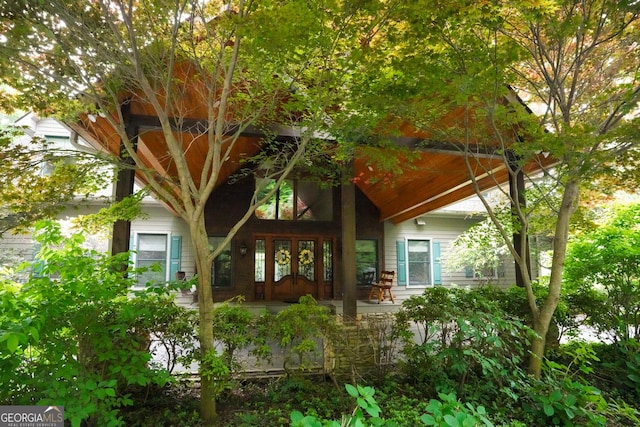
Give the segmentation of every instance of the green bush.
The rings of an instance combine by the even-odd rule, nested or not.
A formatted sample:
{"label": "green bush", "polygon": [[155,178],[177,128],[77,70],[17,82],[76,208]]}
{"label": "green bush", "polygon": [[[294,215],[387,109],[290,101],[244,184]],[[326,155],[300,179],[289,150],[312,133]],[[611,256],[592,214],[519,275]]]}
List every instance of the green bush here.
{"label": "green bush", "polygon": [[64,239],[57,224],[47,223],[39,226],[37,236],[41,249],[36,259],[37,271],[23,286],[4,278],[0,279],[0,403],[7,405],[56,404],[65,406],[65,415],[75,427],[81,424],[107,426],[122,425],[119,409],[134,404],[132,397],[138,389],[163,385],[172,380],[167,371],[150,367],[151,356],[149,349],[152,335],[166,328],[168,320],[183,313],[160,288],[131,294],[134,282],[130,273],[128,278],[121,269],[128,261],[128,253],[113,257],[84,249],[81,234]]}
{"label": "green bush", "polygon": [[619,208],[605,225],[574,239],[569,246],[566,264],[564,270],[565,287],[568,292],[567,296],[586,318],[586,323],[595,328],[599,337],[607,337],[617,342],[640,339],[640,231],[637,226],[640,215],[640,205],[632,205]]}
{"label": "green bush", "polygon": [[[405,339],[404,351],[405,369],[409,379],[424,385],[431,394],[455,391],[458,396],[471,397],[495,401],[500,393],[511,397],[509,380],[515,372],[519,372],[527,353],[528,337],[533,332],[518,320],[510,317],[501,310],[495,299],[487,297],[484,291],[469,291],[457,289],[431,288],[424,291],[422,296],[412,297],[405,301],[397,316],[396,332]],[[420,339],[415,342],[413,334],[417,326]]]}
{"label": "green bush", "polygon": [[283,362],[283,368],[288,375],[293,371],[304,371],[314,366],[311,356],[318,354],[318,341],[322,338],[328,338],[337,332],[337,320],[328,307],[319,305],[311,295],[300,297],[298,304],[293,304],[274,315],[265,312],[256,322],[256,346],[252,352],[260,358],[270,360],[271,354],[269,343],[274,342],[286,352]]}

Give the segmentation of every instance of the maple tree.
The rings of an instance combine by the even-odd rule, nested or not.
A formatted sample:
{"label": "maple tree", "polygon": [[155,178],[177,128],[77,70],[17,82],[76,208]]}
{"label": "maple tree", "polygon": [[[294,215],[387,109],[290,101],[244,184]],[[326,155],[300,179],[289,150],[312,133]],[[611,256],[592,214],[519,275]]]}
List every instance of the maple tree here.
{"label": "maple tree", "polygon": [[[634,52],[638,49],[640,4],[633,1],[562,0],[466,3],[419,0],[394,9],[391,27],[368,44],[368,49],[386,51],[388,55],[372,55],[373,60],[360,76],[360,89],[350,101],[359,113],[349,116],[351,126],[386,132],[393,137],[393,126],[409,123],[424,140],[416,149],[434,147],[457,151],[465,157],[470,178],[489,215],[517,264],[538,338],[532,341],[529,371],[536,376],[540,375],[546,335],[560,297],[563,267],[571,221],[582,194],[610,194],[617,188],[635,189],[638,182],[640,71],[640,58]],[[547,296],[541,303],[534,296],[526,236],[543,223],[553,238],[553,256]],[[492,180],[510,203],[512,224],[504,228],[497,213],[484,195],[487,180]],[[482,158],[500,159],[510,178],[511,186],[500,186],[500,170],[482,169]],[[390,125],[387,130],[370,125],[384,121]]]}
{"label": "maple tree", "polygon": [[[215,187],[227,156],[247,128],[267,123],[296,128],[299,134],[284,149],[267,151],[271,156],[258,159],[263,168],[261,173],[282,182],[304,157],[319,151],[313,145],[323,142],[315,136],[329,126],[328,107],[341,106],[352,71],[357,68],[362,39],[385,19],[385,13],[376,18],[378,10],[386,7],[383,2],[344,3],[329,1],[182,1],[58,0],[39,2],[6,0],[0,3],[0,24],[4,34],[0,44],[0,68],[6,83],[18,91],[16,96],[4,91],[1,103],[27,107],[73,121],[81,114],[93,114],[105,119],[120,138],[125,158],[136,166],[152,190],[189,225],[197,271],[210,271],[212,262],[259,205],[270,198],[277,186],[267,192],[257,189],[246,213],[216,249],[210,250],[204,215],[205,205]],[[121,104],[127,97],[143,104],[158,120],[176,174],[160,175],[146,168],[135,146],[135,136],[128,134]],[[211,276],[202,273],[198,276],[199,338],[203,360],[214,351]],[[201,362],[201,416],[209,424],[215,417],[215,377]],[[202,170],[199,176],[191,176],[182,148],[202,135],[207,143]],[[197,87],[197,102],[204,111],[204,129],[187,129],[193,103],[186,94],[190,88]]]}
{"label": "maple tree", "polygon": [[51,218],[66,208],[68,203],[72,201],[79,203],[95,194],[105,183],[105,176],[95,173],[96,169],[107,165],[106,161],[98,156],[82,152],[50,148],[46,140],[39,138],[31,138],[25,135],[22,129],[14,127],[0,128],[0,186],[2,190],[0,197],[0,237],[7,232],[18,232],[27,228],[40,219]]}
{"label": "maple tree", "polygon": [[[464,80],[481,77],[490,85],[484,87],[487,117],[500,144],[497,149],[509,166],[513,184],[504,194],[509,197],[517,230],[523,236],[528,235],[532,217],[541,206],[550,210],[553,219],[553,252],[547,297],[539,304],[533,292],[525,239],[521,239],[518,246],[511,242],[511,236],[500,224],[490,206],[486,207],[518,264],[533,320],[532,326],[539,336],[532,343],[529,371],[536,376],[540,375],[547,331],[560,298],[563,270],[571,218],[585,189],[594,187],[605,193],[617,187],[604,185],[624,171],[628,177],[638,177],[638,102],[640,98],[640,58],[632,53],[638,45],[640,5],[635,2],[561,0],[538,3],[522,2],[482,7],[466,35],[475,35],[489,48],[482,50],[465,38],[453,39],[454,31],[441,26],[438,33],[454,51],[452,57],[460,59],[456,74]],[[537,177],[527,177],[525,163],[542,157],[554,158],[553,168],[545,167],[545,179],[554,183],[546,189],[538,185]],[[517,104],[501,109],[500,97],[513,96],[510,92],[521,97],[531,110]],[[517,128],[520,140],[509,144],[509,133],[505,123]],[[524,193],[538,191],[537,203],[526,205]],[[484,53],[484,62],[476,56],[466,57],[464,51]],[[516,184],[519,175],[527,178],[528,188]],[[479,64],[487,68],[483,74],[477,74]],[[559,203],[552,203],[557,195]]]}

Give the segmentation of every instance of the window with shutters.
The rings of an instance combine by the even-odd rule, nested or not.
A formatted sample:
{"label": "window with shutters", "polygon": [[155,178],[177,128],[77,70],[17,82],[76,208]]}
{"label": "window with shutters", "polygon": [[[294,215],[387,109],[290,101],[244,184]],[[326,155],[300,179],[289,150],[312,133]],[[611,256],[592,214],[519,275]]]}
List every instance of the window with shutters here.
{"label": "window with shutters", "polygon": [[409,239],[407,242],[407,258],[408,280],[409,286],[425,286],[433,284],[431,266],[432,268],[431,244],[431,240],[413,240]]}
{"label": "window with shutters", "polygon": [[440,251],[441,246],[440,242],[428,239],[414,238],[403,238],[396,241],[397,271],[397,280],[399,286],[405,286],[422,287],[436,285],[442,285],[442,267]]}
{"label": "window with shutters", "polygon": [[168,234],[144,234],[140,233],[136,235],[135,250],[135,264],[136,268],[144,268],[147,270],[137,274],[137,281],[139,286],[145,286],[148,284],[158,285],[167,282]]}

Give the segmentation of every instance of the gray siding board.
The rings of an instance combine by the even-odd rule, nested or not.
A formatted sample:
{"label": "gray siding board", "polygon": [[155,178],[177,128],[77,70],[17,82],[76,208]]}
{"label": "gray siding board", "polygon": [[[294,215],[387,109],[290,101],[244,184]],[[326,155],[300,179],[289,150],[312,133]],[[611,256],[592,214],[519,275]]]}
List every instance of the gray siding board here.
{"label": "gray siding board", "polygon": [[[446,267],[452,242],[472,225],[480,220],[477,216],[471,218],[460,215],[428,215],[423,216],[426,225],[417,225],[415,221],[411,220],[395,225],[390,222],[385,222],[384,268],[396,270],[397,266],[396,241],[400,239],[426,239],[440,242],[442,270],[442,286],[477,286],[479,282],[471,278],[467,278],[464,271],[451,271]],[[507,287],[515,283],[515,272],[514,261],[506,263],[505,268],[506,272],[505,277],[495,279],[495,283],[499,286]],[[425,287],[410,287],[398,286],[396,291],[401,298],[414,294],[421,294]]]}

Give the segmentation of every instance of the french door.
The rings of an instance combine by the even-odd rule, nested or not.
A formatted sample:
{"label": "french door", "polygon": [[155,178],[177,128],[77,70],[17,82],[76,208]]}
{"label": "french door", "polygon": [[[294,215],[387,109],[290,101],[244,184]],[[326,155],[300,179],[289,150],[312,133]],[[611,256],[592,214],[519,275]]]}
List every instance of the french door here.
{"label": "french door", "polygon": [[289,237],[285,238],[271,238],[270,250],[272,257],[266,256],[272,259],[272,270],[269,275],[268,286],[272,300],[291,301],[297,301],[301,296],[309,294],[318,298],[318,244],[317,239],[299,237]]}
{"label": "french door", "polygon": [[294,302],[304,295],[310,295],[317,299],[331,299],[333,295],[333,274],[334,262],[333,257],[334,239],[328,236],[308,235],[268,235],[266,236],[256,236],[255,245],[255,294],[257,299]]}

